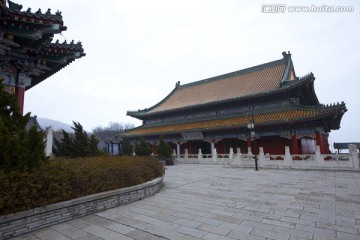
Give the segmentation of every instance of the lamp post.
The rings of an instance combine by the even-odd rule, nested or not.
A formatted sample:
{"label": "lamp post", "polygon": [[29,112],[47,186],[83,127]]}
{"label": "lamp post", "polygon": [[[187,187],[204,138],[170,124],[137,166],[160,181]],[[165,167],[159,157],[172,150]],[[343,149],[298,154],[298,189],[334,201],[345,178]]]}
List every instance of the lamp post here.
{"label": "lamp post", "polygon": [[258,167],[256,151],[256,139],[255,126],[254,115],[252,115],[252,121],[247,124],[247,128],[249,129],[251,136],[252,137],[254,138],[254,147],[255,163],[255,170],[258,171]]}

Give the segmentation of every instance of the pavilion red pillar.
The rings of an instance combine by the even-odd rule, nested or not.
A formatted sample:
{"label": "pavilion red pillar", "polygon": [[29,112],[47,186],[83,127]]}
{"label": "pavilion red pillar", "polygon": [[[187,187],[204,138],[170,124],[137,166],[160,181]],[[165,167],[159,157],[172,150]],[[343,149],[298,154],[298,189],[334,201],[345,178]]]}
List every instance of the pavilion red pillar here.
{"label": "pavilion red pillar", "polygon": [[247,140],[247,146],[249,149],[249,146],[252,150],[252,146],[251,137],[248,137]]}
{"label": "pavilion red pillar", "polygon": [[322,135],[320,131],[318,132],[316,132],[316,146],[317,144],[320,148],[321,155],[322,154],[324,154],[324,149]]}
{"label": "pavilion red pillar", "polygon": [[18,87],[15,87],[15,93],[17,98],[17,102],[19,107],[20,113],[23,114],[24,102],[25,88],[20,86],[16,86]]}
{"label": "pavilion red pillar", "polygon": [[292,146],[292,154],[299,154],[298,144],[297,142],[297,138],[296,134],[294,134],[291,136]]}
{"label": "pavilion red pillar", "polygon": [[324,151],[325,154],[330,154],[329,144],[328,140],[328,136],[327,135],[323,135],[323,139]]}

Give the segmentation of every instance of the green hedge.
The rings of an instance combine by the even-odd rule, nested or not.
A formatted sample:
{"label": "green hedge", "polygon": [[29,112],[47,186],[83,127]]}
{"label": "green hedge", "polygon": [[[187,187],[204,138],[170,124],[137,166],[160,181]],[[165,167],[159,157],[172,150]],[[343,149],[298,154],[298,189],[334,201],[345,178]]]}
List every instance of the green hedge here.
{"label": "green hedge", "polygon": [[27,210],[37,207],[45,206],[49,204],[72,199],[91,194],[137,185],[154,179],[163,175],[164,169],[162,165],[157,161],[149,157],[123,157],[102,156],[96,157],[70,159],[60,159],[52,160],[32,172],[27,172],[6,174],[0,170],[0,215]]}

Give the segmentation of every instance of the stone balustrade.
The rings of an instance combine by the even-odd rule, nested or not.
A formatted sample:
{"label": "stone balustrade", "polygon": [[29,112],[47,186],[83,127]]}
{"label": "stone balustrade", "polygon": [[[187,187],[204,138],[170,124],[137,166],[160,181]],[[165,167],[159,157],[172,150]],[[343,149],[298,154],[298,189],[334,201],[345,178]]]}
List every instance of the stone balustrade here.
{"label": "stone balustrade", "polygon": [[[349,154],[320,154],[320,146],[316,146],[315,154],[298,154],[292,155],[288,146],[285,147],[285,155],[275,155],[265,154],[262,147],[259,148],[259,153],[257,156],[258,164],[260,168],[298,169],[327,169],[342,170],[359,169],[359,155],[356,146],[352,144],[349,144]],[[239,147],[235,153],[231,147],[228,154],[219,154],[215,151],[211,154],[203,154],[200,148],[198,154],[189,154],[187,149],[185,149],[185,154],[176,155],[174,151],[174,157],[178,163],[207,164],[221,164],[232,167],[255,167],[255,157],[251,152],[251,148],[248,149],[248,153],[244,154],[241,153]]]}

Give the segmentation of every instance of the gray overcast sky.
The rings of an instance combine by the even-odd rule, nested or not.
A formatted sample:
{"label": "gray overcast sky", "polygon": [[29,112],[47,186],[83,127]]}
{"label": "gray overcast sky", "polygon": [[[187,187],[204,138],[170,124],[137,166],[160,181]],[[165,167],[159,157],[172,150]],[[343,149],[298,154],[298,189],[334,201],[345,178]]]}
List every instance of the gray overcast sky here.
{"label": "gray overcast sky", "polygon": [[[234,71],[282,58],[281,51],[291,51],[296,73],[300,77],[312,71],[316,77],[315,88],[319,101],[326,104],[344,101],[348,109],[342,120],[341,129],[330,134],[330,141],[360,141],[359,134],[360,112],[359,82],[360,58],[360,1],[277,1],[191,0],[171,1],[147,0],[117,1],[65,0],[59,1],[37,0],[16,0],[26,8],[31,7],[34,12],[39,8],[45,11],[49,8],[62,11],[64,23],[69,28],[56,38],[69,41],[81,41],[87,55],[71,64],[50,78],[25,93],[25,112],[30,112],[34,115],[70,123],[74,120],[80,122],[88,131],[98,126],[107,126],[110,121],[128,123],[141,124],[141,122],[126,115],[126,111],[148,108],[159,102],[174,88],[177,81],[183,84]],[[301,12],[267,13],[261,13],[262,5],[270,3],[284,4],[288,6],[354,6],[354,12],[342,13],[319,12],[311,13]]]}

